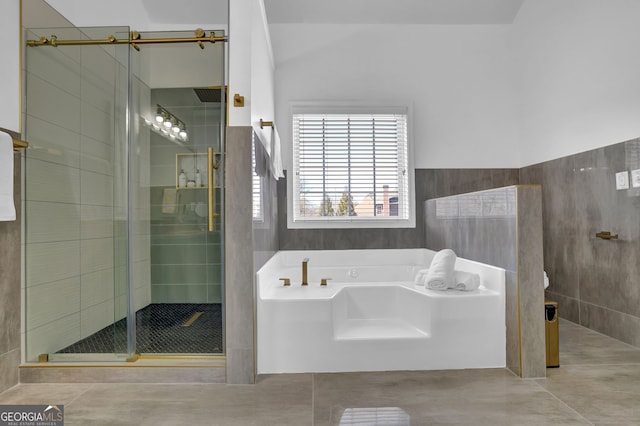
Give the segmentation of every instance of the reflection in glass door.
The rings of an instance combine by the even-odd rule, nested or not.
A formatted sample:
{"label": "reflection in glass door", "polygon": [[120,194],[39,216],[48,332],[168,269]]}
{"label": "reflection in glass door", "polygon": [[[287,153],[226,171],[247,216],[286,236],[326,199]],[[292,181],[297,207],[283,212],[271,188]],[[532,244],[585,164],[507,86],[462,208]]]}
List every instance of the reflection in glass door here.
{"label": "reflection in glass door", "polygon": [[[222,133],[224,124],[223,89],[219,88],[175,88],[151,90],[151,105],[155,107],[156,116],[151,124],[150,153],[151,175],[150,190],[151,234],[151,304],[144,310],[137,323],[137,349],[140,354],[157,353],[218,354],[223,353],[223,240],[221,215],[223,152]],[[173,129],[162,131],[167,118],[176,127],[177,138],[172,136]],[[185,138],[178,136],[184,130]]]}

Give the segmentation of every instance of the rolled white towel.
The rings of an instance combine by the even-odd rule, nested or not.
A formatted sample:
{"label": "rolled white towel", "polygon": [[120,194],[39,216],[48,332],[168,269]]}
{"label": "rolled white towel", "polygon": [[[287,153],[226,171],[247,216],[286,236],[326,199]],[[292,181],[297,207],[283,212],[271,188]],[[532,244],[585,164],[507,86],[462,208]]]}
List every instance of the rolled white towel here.
{"label": "rolled white towel", "polygon": [[432,261],[428,271],[425,277],[425,284],[427,288],[437,290],[445,290],[451,286],[454,278],[454,269],[457,256],[451,249],[445,249],[436,253]]}
{"label": "rolled white towel", "polygon": [[454,284],[451,288],[458,290],[467,291],[472,291],[477,289],[480,285],[480,277],[478,274],[464,271],[455,271],[454,276]]}
{"label": "rolled white towel", "polygon": [[414,284],[420,286],[424,286],[425,282],[425,277],[428,271],[428,269],[422,269],[417,272],[414,278]]}
{"label": "rolled white towel", "polygon": [[544,289],[548,288],[549,286],[549,279],[547,274],[545,270],[544,273]]}

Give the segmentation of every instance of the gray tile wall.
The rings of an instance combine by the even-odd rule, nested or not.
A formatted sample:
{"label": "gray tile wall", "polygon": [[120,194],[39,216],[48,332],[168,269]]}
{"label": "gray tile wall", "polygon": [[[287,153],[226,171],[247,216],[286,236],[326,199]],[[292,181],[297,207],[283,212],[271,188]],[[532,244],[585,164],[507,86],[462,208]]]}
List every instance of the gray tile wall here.
{"label": "gray tile wall", "polygon": [[[424,248],[424,213],[421,207],[416,208],[416,228],[364,229],[287,229],[287,185],[286,178],[278,181],[278,218],[280,250],[315,250],[393,248]],[[518,183],[518,169],[415,169],[415,195],[416,206],[420,206],[427,199],[511,185]]]}
{"label": "gray tile wall", "polygon": [[254,252],[253,237],[251,151],[252,137],[252,127],[227,127],[227,134],[225,176],[226,187],[225,196],[225,296],[227,383],[234,384],[249,384],[255,382],[254,302],[254,269],[253,264]]}
{"label": "gray tile wall", "polygon": [[498,266],[506,269],[506,305],[507,367],[522,377],[544,377],[546,373],[544,342],[543,302],[542,215],[540,186],[511,186],[510,187],[430,200],[425,203],[426,217],[426,247],[433,250],[451,248],[461,257]]}
{"label": "gray tile wall", "polygon": [[[640,345],[640,188],[615,190],[615,173],[640,169],[640,138],[534,165],[521,169],[520,176],[521,183],[542,183],[542,192],[544,231],[543,235],[545,267],[551,281],[546,296],[559,302],[560,316],[636,346]],[[619,239],[608,241],[594,237],[598,231],[609,231],[619,235]]]}
{"label": "gray tile wall", "polygon": [[21,317],[21,215],[20,207],[21,203],[21,172],[20,155],[16,154],[14,158],[14,201],[16,208],[16,221],[0,222],[0,393],[18,383],[18,367],[21,361],[20,337]]}

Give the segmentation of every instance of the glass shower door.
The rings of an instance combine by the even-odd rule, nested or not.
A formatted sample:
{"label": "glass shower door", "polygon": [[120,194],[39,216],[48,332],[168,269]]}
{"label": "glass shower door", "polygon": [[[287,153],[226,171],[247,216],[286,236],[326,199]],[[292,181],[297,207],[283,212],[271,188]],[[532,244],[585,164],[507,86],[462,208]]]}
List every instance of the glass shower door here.
{"label": "glass shower door", "polygon": [[137,325],[137,348],[142,355],[157,354],[186,354],[195,355],[224,353],[223,301],[224,297],[223,270],[223,217],[222,212],[223,184],[224,88],[184,88],[157,88],[151,90],[151,105],[176,121],[185,124],[188,137],[183,140],[178,140],[150,125],[151,203],[151,304],[142,312]]}
{"label": "glass shower door", "polygon": [[[226,117],[226,96],[224,84],[224,43],[205,43],[202,50],[196,45],[144,45],[142,56],[134,55],[132,65],[134,75],[138,75],[138,61],[145,65],[140,70],[151,69],[151,77],[138,83],[141,95],[134,89],[135,100],[133,125],[135,137],[148,142],[149,169],[148,200],[150,231],[148,246],[150,261],[150,297],[141,304],[140,299],[144,294],[133,294],[137,311],[135,328],[136,350],[141,356],[220,355],[224,353],[224,263],[223,178]],[[192,32],[141,33],[143,39],[194,37]]]}
{"label": "glass shower door", "polygon": [[[25,165],[25,300],[26,360],[88,361],[135,360],[139,354],[220,354],[224,353],[223,182],[226,99],[224,84],[224,45],[212,44],[201,50],[196,44],[168,46],[145,45],[139,52],[129,46],[130,31],[128,27],[106,28],[30,28],[26,38],[32,40],[57,36],[58,46],[26,46],[26,102],[25,138],[30,142]],[[104,44],[74,43],[79,40],[104,40],[111,35],[126,42]],[[187,33],[147,34],[145,38],[193,37]],[[198,84],[186,73],[187,69],[205,70]],[[170,120],[168,127],[155,120],[159,112]],[[167,66],[168,57],[181,59]],[[61,41],[75,41],[71,46]]]}
{"label": "glass shower door", "polygon": [[[25,304],[26,361],[47,360],[104,360],[125,359],[129,354],[127,344],[127,231],[128,191],[127,127],[129,110],[129,44],[113,45],[82,45],[25,47],[25,77],[26,99],[24,135],[31,144],[25,155]],[[108,35],[129,38],[128,27],[103,28],[35,28],[27,30],[26,39],[31,40],[55,36],[60,40],[104,39]]]}

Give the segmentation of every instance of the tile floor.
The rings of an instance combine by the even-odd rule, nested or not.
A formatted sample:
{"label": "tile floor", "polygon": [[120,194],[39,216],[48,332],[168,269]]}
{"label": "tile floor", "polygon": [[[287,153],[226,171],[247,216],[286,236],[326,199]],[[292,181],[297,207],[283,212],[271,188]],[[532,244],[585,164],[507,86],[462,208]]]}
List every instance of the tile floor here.
{"label": "tile floor", "polygon": [[[567,321],[561,321],[561,368],[547,370],[548,378],[523,380],[504,369],[444,371],[280,375],[261,376],[255,386],[238,386],[214,384],[22,384],[0,394],[0,404],[65,404],[65,425],[335,425],[344,424],[433,425],[640,425],[640,350]],[[377,417],[388,421],[356,422],[359,414],[371,420]],[[384,409],[375,407],[397,407]]]}

